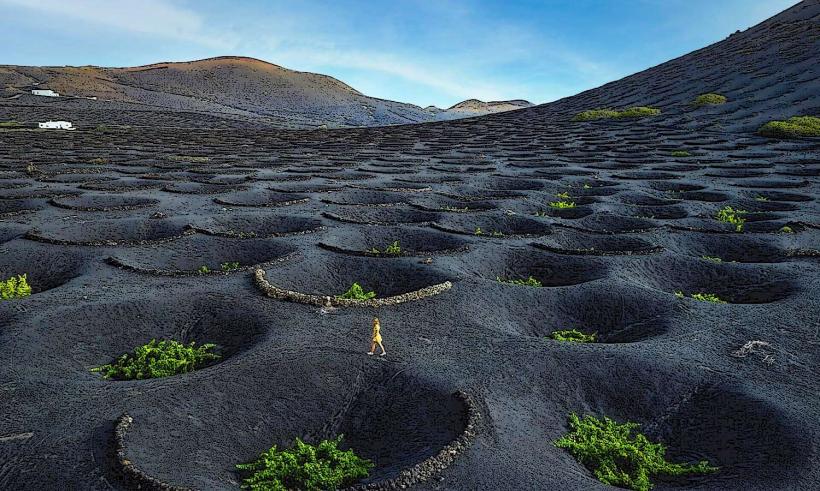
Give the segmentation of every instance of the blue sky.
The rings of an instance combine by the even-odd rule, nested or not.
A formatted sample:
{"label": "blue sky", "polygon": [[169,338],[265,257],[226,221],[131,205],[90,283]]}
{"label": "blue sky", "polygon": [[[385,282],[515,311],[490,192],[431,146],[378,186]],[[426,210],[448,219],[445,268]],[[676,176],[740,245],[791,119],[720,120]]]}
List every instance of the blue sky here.
{"label": "blue sky", "polygon": [[293,69],[332,75],[368,95],[418,104],[446,107],[470,97],[488,100],[523,98],[539,104],[571,95],[663,62],[722,39],[734,31],[745,29],[795,4],[797,0],[558,0],[520,1],[394,0],[386,2],[289,0],[0,0],[1,64],[130,66],[162,61],[184,61],[222,55],[252,56]]}

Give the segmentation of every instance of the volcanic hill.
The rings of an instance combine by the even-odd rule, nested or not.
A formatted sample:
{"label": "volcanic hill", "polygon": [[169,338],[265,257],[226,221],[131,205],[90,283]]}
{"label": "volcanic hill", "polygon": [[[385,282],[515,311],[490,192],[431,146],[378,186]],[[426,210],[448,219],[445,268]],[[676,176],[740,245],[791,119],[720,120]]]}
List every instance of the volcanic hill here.
{"label": "volcanic hill", "polygon": [[[44,107],[48,110],[72,114],[79,124],[97,120],[99,124],[135,124],[132,112],[154,113],[171,112],[193,113],[251,123],[290,128],[392,125],[454,119],[516,109],[532,105],[525,101],[504,101],[485,103],[473,99],[456,105],[447,110],[435,108],[424,109],[415,105],[368,97],[333,77],[314,73],[294,71],[253,58],[227,56],[188,62],[161,63],[129,68],[0,66],[0,97],[9,98],[9,104],[20,104]],[[67,97],[51,100],[30,95],[30,89],[47,88]]]}

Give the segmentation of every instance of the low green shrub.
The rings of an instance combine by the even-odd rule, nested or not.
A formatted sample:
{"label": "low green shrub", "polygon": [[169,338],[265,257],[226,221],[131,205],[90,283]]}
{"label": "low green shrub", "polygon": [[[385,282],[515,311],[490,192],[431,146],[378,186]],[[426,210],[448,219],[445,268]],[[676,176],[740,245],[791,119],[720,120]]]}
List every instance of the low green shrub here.
{"label": "low green shrub", "polygon": [[705,93],[707,94],[702,94],[696,97],[693,104],[697,106],[712,105],[718,105],[723,104],[727,102],[727,98],[721,94],[713,93]]}
{"label": "low green shrub", "polygon": [[747,213],[745,210],[735,209],[730,206],[727,206],[717,211],[716,220],[734,225],[737,232],[742,232],[746,219],[740,216]]}
{"label": "low green shrub", "polygon": [[557,197],[561,200],[569,200],[570,198],[570,197],[569,193],[565,191],[566,192],[557,193],[556,196]]}
{"label": "low green shrub", "polygon": [[586,334],[575,329],[569,330],[558,330],[551,333],[549,337],[554,340],[563,342],[594,343],[597,339],[597,333]]}
{"label": "low green shrub", "polygon": [[497,276],[497,281],[501,283],[516,285],[520,286],[541,287],[543,286],[541,282],[535,278],[531,276],[525,279],[507,279]]}
{"label": "low green shrub", "polygon": [[221,269],[223,272],[227,272],[236,270],[240,268],[241,266],[239,262],[226,262],[221,264]]}
{"label": "low green shrub", "polygon": [[137,380],[170,376],[190,372],[204,366],[210,362],[219,359],[220,355],[211,352],[215,346],[214,344],[203,344],[197,347],[195,342],[186,345],[174,340],[159,340],[153,339],[148,343],[135,349],[133,353],[124,354],[112,363],[93,368],[91,372],[101,372],[106,379],[130,380]]}
{"label": "low green shrub", "polygon": [[351,286],[346,292],[341,295],[337,295],[337,298],[341,299],[364,300],[368,300],[376,297],[375,291],[365,292],[359,283],[354,282]]}
{"label": "low green shrub", "polygon": [[780,234],[781,233],[794,233],[794,230],[789,226],[784,226],[779,229]]}
{"label": "low green shrub", "polygon": [[[474,235],[480,236],[484,235],[488,235],[488,234],[481,229],[481,227],[476,227],[474,231]],[[489,235],[494,237],[503,237],[504,233],[497,230],[492,230]]]}
{"label": "low green shrub", "polygon": [[200,274],[207,274],[211,272],[210,268],[206,265],[203,265],[196,271]]}
{"label": "low green shrub", "polygon": [[690,157],[691,155],[690,151],[682,150],[671,151],[671,156],[674,157]]}
{"label": "low green shrub", "polygon": [[588,121],[602,119],[608,119],[617,118],[619,113],[617,110],[609,109],[593,109],[580,112],[573,117],[573,121]]}
{"label": "low green shrub", "polygon": [[656,108],[639,106],[618,110],[606,108],[600,109],[587,110],[577,114],[573,117],[573,121],[588,121],[602,119],[640,118],[654,116],[661,114],[660,110]]}
{"label": "low green shrub", "polygon": [[703,255],[704,256],[701,256],[702,259],[710,261],[716,263],[721,263],[723,262],[721,258],[719,257]]}
{"label": "low green shrub", "polygon": [[368,252],[372,254],[397,255],[401,255],[402,251],[399,241],[397,240],[388,245],[383,251],[375,247],[371,248]]}
{"label": "low green shrub", "polygon": [[0,300],[7,300],[23,298],[31,295],[31,288],[27,281],[27,274],[13,276],[5,280],[0,280]]}
{"label": "low green shrub", "polygon": [[16,121],[2,121],[4,122],[0,122],[0,128],[18,128],[23,127],[23,124]]}
{"label": "low green shrub", "polygon": [[772,121],[765,124],[758,129],[758,134],[765,137],[783,139],[810,137],[820,137],[820,117],[808,116],[794,116],[785,121]]}
{"label": "low green shrub", "polygon": [[[706,293],[701,292],[699,293],[694,293],[690,295],[691,298],[699,301],[703,301],[707,302],[724,304],[728,302],[719,298],[716,294]],[[684,298],[687,296],[681,291],[675,291],[675,296],[679,298]]]}
{"label": "low green shrub", "polygon": [[575,202],[565,201],[561,200],[563,201],[560,201],[550,202],[549,205],[551,208],[558,209],[571,209],[576,207],[576,206]]}
{"label": "low green shrub", "polygon": [[722,303],[724,304],[728,302],[719,298],[716,294],[706,293],[695,293],[691,294],[691,298],[696,299],[694,300],[716,303]]}
{"label": "low green shrub", "polygon": [[696,464],[678,464],[667,461],[665,457],[667,448],[661,443],[653,443],[644,435],[635,431],[640,425],[634,422],[618,423],[606,417],[601,419],[588,415],[582,419],[572,412],[569,416],[570,432],[554,442],[556,447],[565,449],[577,460],[593,472],[594,476],[604,484],[623,487],[639,491],[647,491],[655,487],[650,479],[657,476],[667,476],[671,477],[707,474],[717,472],[719,468],[709,465],[708,461],[701,461]]}
{"label": "low green shrub", "polygon": [[636,107],[631,107],[623,110],[618,113],[617,118],[640,118],[654,116],[661,114],[661,110],[656,108],[640,106]]}
{"label": "low green shrub", "polygon": [[373,462],[356,455],[353,450],[342,451],[338,447],[343,437],[339,435],[336,439],[324,440],[315,446],[304,442],[297,438],[293,447],[285,450],[279,450],[274,446],[261,454],[257,460],[244,464],[237,464],[236,468],[249,474],[242,482],[242,488],[263,491],[281,491],[292,490],[317,491],[337,489],[348,486],[363,478],[367,477],[374,466]]}

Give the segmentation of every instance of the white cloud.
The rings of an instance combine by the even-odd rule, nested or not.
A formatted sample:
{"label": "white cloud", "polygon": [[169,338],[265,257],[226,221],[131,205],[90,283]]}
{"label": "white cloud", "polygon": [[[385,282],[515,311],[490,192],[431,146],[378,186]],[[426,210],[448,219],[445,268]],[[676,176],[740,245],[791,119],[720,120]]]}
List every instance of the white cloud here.
{"label": "white cloud", "polygon": [[167,0],[112,1],[100,0],[0,0],[0,5],[9,5],[36,11],[44,15],[58,16],[67,20],[77,20],[132,33],[167,38],[181,39],[217,49],[230,49],[237,45],[238,39],[223,34],[215,35],[206,29],[202,16],[191,10],[179,7]]}
{"label": "white cloud", "polygon": [[285,48],[274,48],[268,57],[276,62],[292,68],[296,66],[331,67],[372,71],[390,75],[435,89],[452,96],[462,98],[479,98],[485,100],[496,100],[503,97],[503,92],[494,85],[466,80],[464,74],[455,73],[432,62],[428,63],[414,61],[408,58],[377,51],[343,50],[326,46],[315,48],[307,47]]}

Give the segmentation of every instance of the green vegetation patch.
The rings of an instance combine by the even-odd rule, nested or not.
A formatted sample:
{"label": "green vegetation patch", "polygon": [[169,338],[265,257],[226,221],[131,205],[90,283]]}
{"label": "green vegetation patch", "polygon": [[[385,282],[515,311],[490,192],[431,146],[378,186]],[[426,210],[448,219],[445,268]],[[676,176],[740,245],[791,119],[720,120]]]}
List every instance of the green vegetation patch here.
{"label": "green vegetation patch", "polygon": [[481,229],[481,227],[476,227],[474,231],[474,235],[479,236],[484,236],[489,235],[493,237],[503,237],[504,235],[505,234],[497,230],[493,230],[488,234]]}
{"label": "green vegetation patch", "polygon": [[226,263],[221,263],[221,270],[224,272],[228,272],[240,269],[241,266],[239,262],[224,262]]}
{"label": "green vegetation patch", "polygon": [[0,128],[19,128],[23,127],[23,124],[16,121],[2,121],[4,122],[0,122]]}
{"label": "green vegetation patch", "polygon": [[537,279],[531,276],[525,279],[511,279],[503,278],[497,275],[497,281],[501,283],[516,285],[520,286],[541,287],[543,286],[541,282]]}
{"label": "green vegetation patch", "polygon": [[399,241],[397,240],[388,245],[383,251],[375,247],[371,248],[368,252],[372,254],[377,254],[392,255],[397,256],[402,254],[402,250]]}
{"label": "green vegetation patch", "polygon": [[618,117],[619,111],[611,109],[593,109],[580,112],[573,117],[573,121],[588,121],[602,119],[610,119]]}
{"label": "green vegetation patch", "polygon": [[[691,298],[700,301],[715,303],[724,304],[728,303],[728,302],[720,298],[716,294],[699,292],[700,293],[694,293],[690,295]],[[675,291],[675,296],[679,298],[685,298],[686,296],[683,292],[679,291]]]}
{"label": "green vegetation patch", "polygon": [[781,233],[794,233],[794,230],[789,226],[784,226],[779,229],[780,234]]}
{"label": "green vegetation patch", "polygon": [[582,419],[572,412],[569,416],[570,432],[554,442],[556,447],[565,449],[581,463],[591,470],[596,478],[603,483],[640,491],[650,490],[654,486],[650,479],[657,476],[667,476],[671,477],[708,474],[720,470],[704,461],[694,464],[679,464],[668,462],[665,457],[667,448],[661,443],[653,443],[644,435],[635,431],[640,425],[634,422],[618,423],[606,417],[601,419],[588,415]]}
{"label": "green vegetation patch", "polygon": [[558,209],[571,209],[576,207],[576,206],[575,202],[561,200],[561,201],[550,202],[549,205],[551,208]]}
{"label": "green vegetation patch", "polygon": [[340,299],[364,300],[368,300],[376,297],[375,291],[365,292],[359,283],[354,282],[348,290],[343,294],[336,297]]}
{"label": "green vegetation patch", "polygon": [[716,218],[718,221],[734,225],[737,232],[742,232],[746,219],[740,216],[747,213],[745,210],[735,209],[730,206],[726,206],[718,211]]}
{"label": "green vegetation patch", "polygon": [[617,117],[620,118],[639,118],[655,116],[661,114],[661,110],[656,108],[640,106],[635,107],[631,107],[624,110],[620,111]]}
{"label": "green vegetation patch", "polygon": [[690,151],[682,150],[671,151],[671,156],[674,157],[690,157],[691,155]]}
{"label": "green vegetation patch", "polygon": [[23,298],[31,295],[31,288],[27,281],[27,274],[14,276],[5,280],[0,280],[0,300],[7,300]]}
{"label": "green vegetation patch", "polygon": [[367,477],[374,466],[373,462],[356,455],[353,450],[342,451],[338,447],[343,437],[339,435],[336,439],[324,440],[316,446],[304,442],[297,438],[293,447],[285,450],[277,450],[276,446],[261,454],[257,460],[244,464],[237,464],[236,468],[249,474],[243,479],[242,488],[258,491],[280,491],[293,490],[316,491],[337,489],[348,486],[363,478]]}
{"label": "green vegetation patch", "polygon": [[719,298],[716,294],[706,293],[693,293],[690,297],[696,300],[714,303],[722,303],[724,304],[728,302]]}
{"label": "green vegetation patch", "polygon": [[597,333],[586,334],[575,329],[569,330],[558,330],[551,333],[549,337],[554,340],[563,342],[592,343],[596,342],[597,338]]}
{"label": "green vegetation patch", "polygon": [[174,340],[159,340],[153,339],[148,343],[135,349],[133,353],[125,353],[112,363],[93,368],[91,372],[101,372],[106,379],[129,380],[138,380],[171,376],[191,372],[221,358],[218,354],[210,352],[215,348],[215,344],[203,344],[197,347],[195,342],[186,345]]}
{"label": "green vegetation patch", "polygon": [[606,108],[587,110],[575,115],[572,121],[587,121],[603,119],[639,118],[654,116],[661,114],[660,109],[642,106],[637,106],[619,110]]}
{"label": "green vegetation patch", "polygon": [[727,102],[727,98],[721,94],[713,93],[705,93],[707,94],[702,94],[696,97],[693,103],[697,106],[712,105],[719,105],[723,104]]}
{"label": "green vegetation patch", "polygon": [[765,137],[782,139],[812,137],[820,137],[820,117],[808,116],[794,116],[785,121],[772,121],[765,124],[759,128],[758,134]]}

